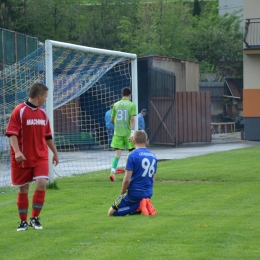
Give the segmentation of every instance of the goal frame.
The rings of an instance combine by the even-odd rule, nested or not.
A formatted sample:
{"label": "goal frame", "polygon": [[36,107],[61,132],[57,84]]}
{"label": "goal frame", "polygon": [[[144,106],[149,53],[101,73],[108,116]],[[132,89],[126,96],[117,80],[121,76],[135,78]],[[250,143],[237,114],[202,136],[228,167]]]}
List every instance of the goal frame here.
{"label": "goal frame", "polygon": [[[108,55],[122,58],[131,59],[132,87],[132,100],[135,104],[138,112],[138,91],[137,68],[137,55],[135,54],[123,52],[104,49],[95,48],[73,44],[56,41],[50,40],[45,40],[45,51],[46,81],[46,85],[49,89],[47,98],[46,103],[46,112],[49,119],[50,125],[52,131],[53,137],[55,140],[54,131],[54,125],[53,94],[53,47],[58,47],[60,48],[76,50],[88,53],[104,55]],[[54,167],[52,163],[52,157],[53,155],[49,148],[48,162],[49,164],[49,183],[53,184],[54,180]],[[135,129],[136,131],[138,128],[138,120],[136,120]]]}

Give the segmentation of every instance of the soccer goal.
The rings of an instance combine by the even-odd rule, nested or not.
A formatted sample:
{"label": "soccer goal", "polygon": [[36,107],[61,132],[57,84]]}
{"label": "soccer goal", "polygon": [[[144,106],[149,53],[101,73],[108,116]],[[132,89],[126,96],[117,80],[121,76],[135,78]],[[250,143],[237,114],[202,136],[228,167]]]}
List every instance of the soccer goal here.
{"label": "soccer goal", "polygon": [[[49,90],[46,106],[46,110],[49,118],[54,137],[54,141],[59,152],[60,162],[56,167],[52,167],[50,159],[50,180],[51,184],[57,177],[68,176],[101,170],[109,170],[114,153],[108,149],[108,138],[105,125],[105,114],[112,104],[121,99],[121,88],[126,87],[132,88],[132,101],[138,105],[137,76],[137,56],[134,54],[102,49],[93,48],[49,40],[46,40],[44,45],[19,62],[2,71],[0,86],[3,94],[0,101],[0,128],[1,132],[0,145],[0,188],[10,186],[10,168],[9,141],[4,135],[11,113],[14,107],[27,99],[30,86],[36,82],[41,82],[47,85]],[[119,167],[124,167],[128,151],[124,151],[119,163]],[[50,158],[53,156],[50,151]]]}

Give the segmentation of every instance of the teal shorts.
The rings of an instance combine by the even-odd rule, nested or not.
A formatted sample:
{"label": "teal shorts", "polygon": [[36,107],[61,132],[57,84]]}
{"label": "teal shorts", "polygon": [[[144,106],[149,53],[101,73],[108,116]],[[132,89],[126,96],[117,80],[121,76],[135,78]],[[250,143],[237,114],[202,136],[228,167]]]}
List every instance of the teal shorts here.
{"label": "teal shorts", "polygon": [[128,142],[129,136],[125,137],[127,136],[116,136],[114,135],[112,140],[111,147],[115,149],[124,150],[125,148],[129,150],[131,150],[135,148],[133,142],[129,141]]}

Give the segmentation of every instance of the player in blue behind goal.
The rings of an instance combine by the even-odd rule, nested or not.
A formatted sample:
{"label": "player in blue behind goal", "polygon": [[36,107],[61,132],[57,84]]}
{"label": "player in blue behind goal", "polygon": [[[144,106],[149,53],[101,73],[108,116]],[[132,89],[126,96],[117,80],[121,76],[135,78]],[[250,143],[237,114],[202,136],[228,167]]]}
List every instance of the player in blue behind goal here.
{"label": "player in blue behind goal", "polygon": [[150,215],[156,215],[156,211],[152,204],[150,200],[153,194],[153,184],[155,180],[156,173],[157,167],[157,159],[154,153],[153,153],[145,147],[148,144],[147,135],[144,130],[139,130],[134,133],[133,141],[135,148],[128,156],[126,167],[126,172],[122,184],[121,194],[115,201],[112,205],[108,212],[108,216],[121,216],[137,214]]}

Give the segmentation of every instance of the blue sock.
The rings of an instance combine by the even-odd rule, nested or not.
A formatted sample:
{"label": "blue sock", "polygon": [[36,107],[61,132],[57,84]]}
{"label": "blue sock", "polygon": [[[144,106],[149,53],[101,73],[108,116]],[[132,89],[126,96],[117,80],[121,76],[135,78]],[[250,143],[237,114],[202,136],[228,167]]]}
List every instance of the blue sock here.
{"label": "blue sock", "polygon": [[127,207],[121,208],[118,210],[114,212],[113,216],[124,216],[131,213],[135,212],[138,208],[140,204],[140,202],[139,202],[135,204]]}

